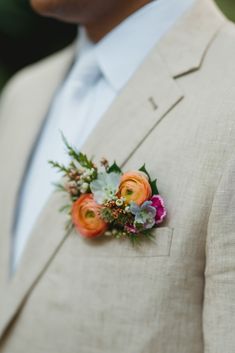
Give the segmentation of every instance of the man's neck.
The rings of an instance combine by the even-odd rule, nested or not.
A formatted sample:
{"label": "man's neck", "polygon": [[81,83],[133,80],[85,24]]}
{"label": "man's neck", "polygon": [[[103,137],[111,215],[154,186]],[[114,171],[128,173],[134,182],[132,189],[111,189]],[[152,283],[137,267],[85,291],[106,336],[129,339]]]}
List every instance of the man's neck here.
{"label": "man's neck", "polygon": [[99,41],[107,34],[113,29],[117,26],[125,19],[145,5],[151,2],[153,0],[136,0],[134,1],[126,0],[124,1],[120,1],[117,6],[115,10],[111,13],[107,13],[96,21],[92,23],[85,25],[86,30],[87,34],[91,41],[95,43]]}

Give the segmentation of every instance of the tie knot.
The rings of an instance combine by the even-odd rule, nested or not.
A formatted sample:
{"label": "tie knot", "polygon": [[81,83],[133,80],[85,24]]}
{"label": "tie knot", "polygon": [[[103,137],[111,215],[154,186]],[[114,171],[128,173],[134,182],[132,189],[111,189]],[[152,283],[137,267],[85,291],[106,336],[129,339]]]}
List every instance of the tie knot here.
{"label": "tie knot", "polygon": [[93,51],[89,51],[89,52],[80,57],[73,70],[72,75],[74,81],[76,85],[80,88],[90,86],[94,83],[100,78],[102,74],[99,66]]}

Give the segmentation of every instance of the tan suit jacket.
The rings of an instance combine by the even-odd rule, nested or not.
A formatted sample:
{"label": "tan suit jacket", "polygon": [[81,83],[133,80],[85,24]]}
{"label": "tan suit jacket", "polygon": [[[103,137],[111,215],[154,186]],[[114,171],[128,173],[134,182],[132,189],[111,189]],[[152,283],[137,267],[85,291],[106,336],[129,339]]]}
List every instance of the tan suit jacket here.
{"label": "tan suit jacket", "polygon": [[194,6],[159,43],[100,122],[83,147],[83,151],[98,158],[104,156],[121,164],[125,170],[135,169],[145,162],[152,175],[157,175],[159,187],[168,207],[168,220],[155,232],[156,242],[146,242],[141,248],[134,248],[127,241],[107,240],[85,241],[74,232],[66,238],[64,230],[65,217],[57,211],[64,202],[62,195],[53,194],[38,220],[33,231],[19,268],[13,278],[8,277],[12,221],[18,192],[34,144],[47,113],[53,96],[72,64],[75,52],[72,47],[20,73],[11,81],[2,98],[0,106],[0,300],[0,353],[223,353],[235,353],[235,115],[235,26],[227,21],[210,0],[197,0]]}

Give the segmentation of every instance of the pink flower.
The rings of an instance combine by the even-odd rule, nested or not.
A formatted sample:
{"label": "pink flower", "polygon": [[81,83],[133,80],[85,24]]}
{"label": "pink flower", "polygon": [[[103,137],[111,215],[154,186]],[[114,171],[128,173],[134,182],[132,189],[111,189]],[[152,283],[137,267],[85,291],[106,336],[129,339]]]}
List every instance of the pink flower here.
{"label": "pink flower", "polygon": [[134,225],[128,224],[125,225],[125,230],[130,233],[135,234],[137,234],[137,230]]}
{"label": "pink flower", "polygon": [[164,201],[160,195],[154,195],[151,199],[153,208],[156,208],[156,214],[155,221],[156,219],[156,224],[159,224],[163,222],[164,218],[165,218],[167,213],[164,203]]}

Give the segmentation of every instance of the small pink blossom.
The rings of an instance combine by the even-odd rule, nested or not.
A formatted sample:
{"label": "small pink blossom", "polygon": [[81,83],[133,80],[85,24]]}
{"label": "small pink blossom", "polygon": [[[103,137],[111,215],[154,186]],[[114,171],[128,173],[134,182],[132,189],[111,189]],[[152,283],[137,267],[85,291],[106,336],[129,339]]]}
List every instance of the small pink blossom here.
{"label": "small pink blossom", "polygon": [[138,232],[135,226],[130,224],[126,224],[125,226],[125,230],[130,233],[134,234],[138,234],[136,233]]}
{"label": "small pink blossom", "polygon": [[156,208],[156,216],[155,218],[156,224],[159,224],[163,222],[164,218],[165,218],[167,213],[164,203],[164,201],[160,195],[154,195],[151,199],[153,208]]}

